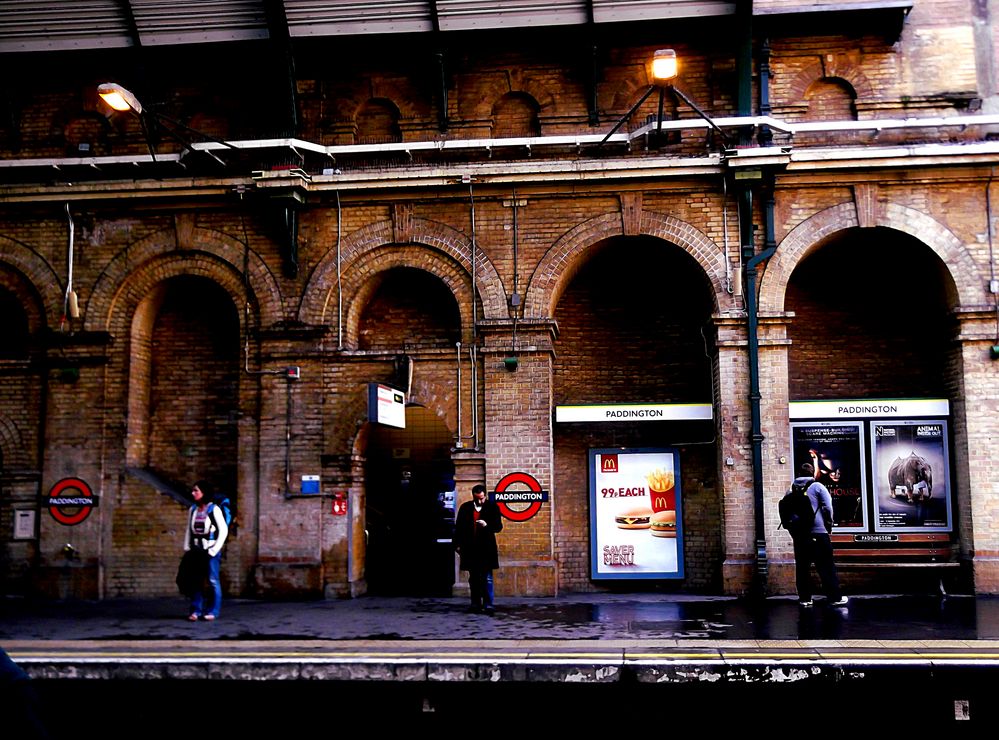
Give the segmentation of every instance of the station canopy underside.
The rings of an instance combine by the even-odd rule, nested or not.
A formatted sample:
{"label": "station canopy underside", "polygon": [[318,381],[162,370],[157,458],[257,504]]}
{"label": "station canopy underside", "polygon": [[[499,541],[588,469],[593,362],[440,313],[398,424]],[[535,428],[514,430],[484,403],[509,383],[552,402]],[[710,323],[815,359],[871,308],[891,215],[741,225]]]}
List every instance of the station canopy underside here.
{"label": "station canopy underside", "polygon": [[[281,38],[298,39],[369,34],[426,33],[561,26],[578,26],[734,15],[736,0],[509,0],[498,2],[481,0],[185,0],[8,0],[0,5],[0,53],[155,46]],[[765,0],[753,4],[753,16],[764,16],[893,8],[907,11],[913,0],[840,0],[830,3],[796,3],[785,0]]]}

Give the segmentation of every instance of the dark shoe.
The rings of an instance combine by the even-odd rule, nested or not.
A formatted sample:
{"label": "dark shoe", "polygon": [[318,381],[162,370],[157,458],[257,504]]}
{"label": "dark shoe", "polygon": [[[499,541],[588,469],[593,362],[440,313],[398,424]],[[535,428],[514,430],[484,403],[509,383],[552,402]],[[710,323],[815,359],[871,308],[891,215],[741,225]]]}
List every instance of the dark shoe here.
{"label": "dark shoe", "polygon": [[471,605],[468,609],[468,613],[474,614],[481,613],[482,609],[480,606],[476,605]]}
{"label": "dark shoe", "polygon": [[494,615],[495,612],[495,608],[491,605],[487,605],[489,606],[485,606],[483,610],[485,614],[490,615]]}

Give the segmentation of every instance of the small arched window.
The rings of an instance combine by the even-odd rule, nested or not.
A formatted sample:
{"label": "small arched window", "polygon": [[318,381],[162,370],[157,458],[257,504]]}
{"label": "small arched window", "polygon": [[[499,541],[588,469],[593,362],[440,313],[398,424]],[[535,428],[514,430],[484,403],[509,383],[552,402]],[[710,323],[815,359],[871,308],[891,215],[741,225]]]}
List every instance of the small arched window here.
{"label": "small arched window", "polygon": [[358,110],[355,119],[355,141],[359,144],[393,143],[401,141],[401,132],[399,126],[399,111],[390,101],[382,99],[371,99]]}
{"label": "small arched window", "polygon": [[539,117],[540,106],[534,98],[524,93],[512,92],[505,95],[496,102],[492,111],[492,138],[506,138],[539,136],[541,132]]}
{"label": "small arched window", "polygon": [[805,92],[805,98],[808,108],[804,120],[809,121],[832,121],[857,120],[856,101],[856,93],[852,85],[840,78],[827,78],[818,79],[810,85]]}

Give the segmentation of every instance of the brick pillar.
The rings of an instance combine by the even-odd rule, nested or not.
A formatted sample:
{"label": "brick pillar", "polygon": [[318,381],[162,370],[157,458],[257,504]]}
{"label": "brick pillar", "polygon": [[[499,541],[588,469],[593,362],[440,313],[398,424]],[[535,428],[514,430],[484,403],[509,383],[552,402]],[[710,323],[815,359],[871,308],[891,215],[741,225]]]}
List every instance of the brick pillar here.
{"label": "brick pillar", "polygon": [[[44,428],[45,433],[40,492],[44,498],[58,481],[69,477],[82,479],[99,499],[99,503],[84,521],[72,526],[60,525],[43,506],[39,514],[39,555],[36,587],[41,595],[53,598],[99,598],[103,596],[103,568],[111,546],[111,518],[123,468],[123,421],[105,424],[105,348],[90,343],[106,341],[104,335],[81,335],[67,341],[61,346],[47,385]],[[66,495],[76,495],[76,490],[67,490]],[[69,544],[73,550],[63,550]]]}
{"label": "brick pillar", "polygon": [[989,348],[994,342],[995,313],[991,311],[970,311],[959,314],[960,328],[952,377],[956,378],[958,386],[952,394],[952,433],[954,442],[953,477],[955,488],[956,530],[959,536],[962,557],[972,561],[975,593],[999,594],[999,462],[996,458],[995,440],[999,437],[999,362],[990,358]]}
{"label": "brick pillar", "polygon": [[764,438],[762,451],[765,511],[765,535],[769,565],[768,590],[772,593],[795,593],[793,548],[791,538],[779,525],[778,502],[788,488],[794,476],[790,437],[788,367],[790,341],[787,337],[787,327],[794,316],[793,312],[761,314],[759,325],[761,414],[762,433]]}
{"label": "brick pillar", "polygon": [[[366,519],[366,501],[364,491],[364,468],[366,460],[363,456],[352,454],[335,455],[323,454],[322,459],[321,488],[323,496],[318,516],[320,521],[319,532],[323,579],[323,594],[325,598],[342,598],[363,595],[367,590],[365,567],[366,545],[365,539]],[[339,516],[333,513],[334,502],[346,498],[348,513]]]}
{"label": "brick pillar", "polygon": [[[727,594],[743,594],[750,586],[756,566],[753,482],[749,391],[749,372],[745,318],[732,315],[714,316],[717,333],[718,357],[715,372],[718,439],[719,478],[723,499],[723,588]],[[763,473],[765,509],[765,535],[769,568],[768,589],[779,593],[794,589],[794,565],[790,539],[777,530],[778,521],[776,505],[791,479],[788,404],[788,343],[786,329],[790,314],[761,314],[759,320],[759,347]]]}
{"label": "brick pillar", "polygon": [[[471,499],[471,488],[478,483],[485,483],[491,487],[496,480],[486,480],[485,465],[486,461],[484,453],[474,450],[466,449],[453,451],[452,457],[455,467],[456,507]],[[453,592],[455,596],[469,597],[469,590],[467,581],[458,570],[458,559],[456,555],[455,562],[455,578]],[[500,547],[501,565],[502,569],[505,550],[502,541]]]}
{"label": "brick pillar", "polygon": [[[300,334],[283,331],[275,337],[265,337],[262,343],[261,370],[280,371],[293,365],[300,368],[301,380],[287,380],[284,373],[260,375],[260,410],[259,485],[257,515],[258,557],[254,575],[254,585],[257,592],[266,595],[315,595],[324,592],[324,554],[333,557],[339,565],[332,578],[346,587],[347,517],[332,517],[328,500],[316,495],[301,496],[302,475],[322,475],[321,457],[323,440],[322,417],[323,376],[321,360],[313,350],[319,336],[314,330],[302,329]],[[290,441],[286,439],[290,418]],[[286,482],[286,453],[289,458]]]}
{"label": "brick pillar", "polygon": [[[552,394],[552,342],[551,329],[547,322],[521,322],[518,327],[515,346],[511,322],[498,323],[482,327],[486,342],[481,352],[482,366],[481,374],[484,397],[484,427],[486,458],[486,485],[491,488],[507,473],[522,471],[533,475],[545,490],[551,491],[551,498],[532,519],[524,522],[506,521],[499,539],[501,569],[496,575],[498,593],[537,596],[554,595],[557,589],[555,565],[553,557],[553,501],[557,493],[553,475]],[[502,360],[515,356],[519,362],[516,371],[509,371]]]}
{"label": "brick pillar", "polygon": [[752,480],[752,452],[750,441],[749,371],[746,351],[745,318],[733,315],[716,315],[713,319],[716,327],[718,355],[714,369],[716,420],[719,488],[722,496],[723,589],[726,594],[746,593],[750,585],[755,564]]}

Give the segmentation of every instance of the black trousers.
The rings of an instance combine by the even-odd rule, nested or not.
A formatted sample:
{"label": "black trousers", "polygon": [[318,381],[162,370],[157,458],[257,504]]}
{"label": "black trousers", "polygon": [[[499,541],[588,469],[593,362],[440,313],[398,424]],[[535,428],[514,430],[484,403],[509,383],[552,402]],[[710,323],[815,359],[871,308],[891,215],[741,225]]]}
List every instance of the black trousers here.
{"label": "black trousers", "polygon": [[833,551],[829,535],[813,533],[809,535],[798,535],[793,538],[795,560],[797,593],[800,601],[810,601],[812,597],[812,585],[810,569],[813,562],[820,577],[825,594],[831,600],[838,600],[841,596],[838,579],[833,559]]}

